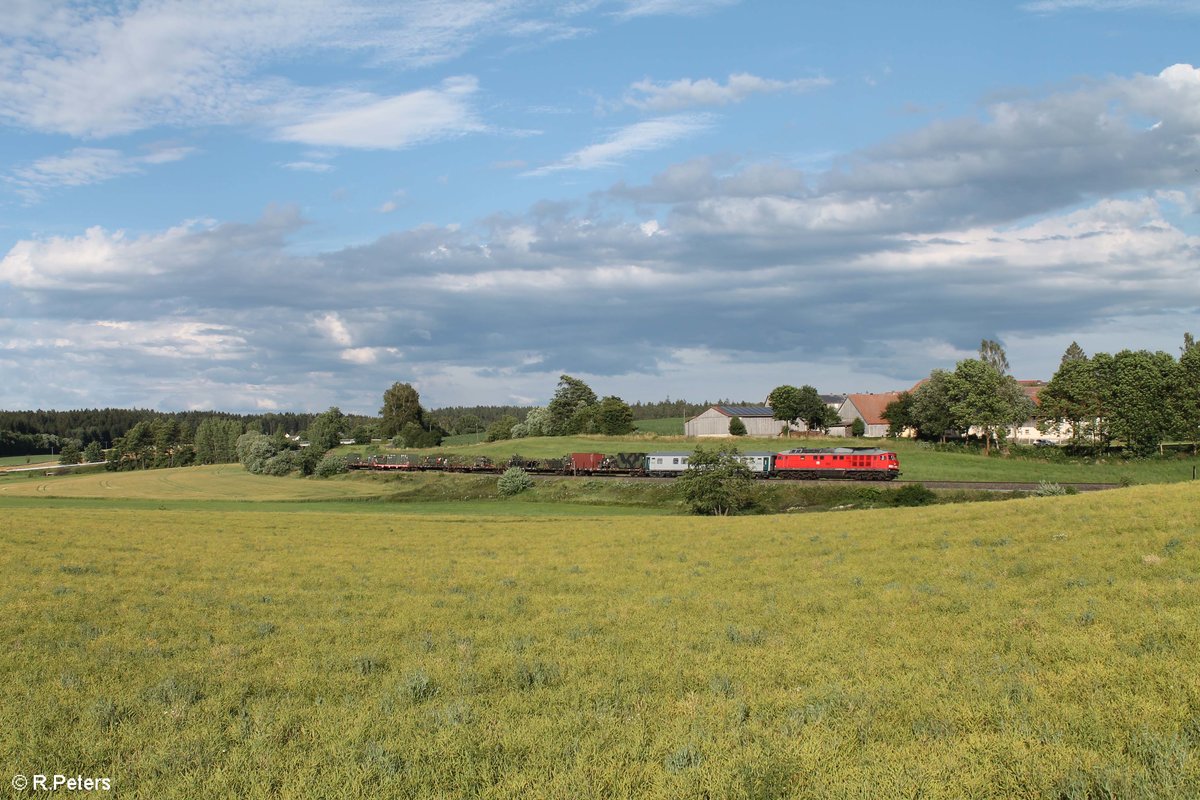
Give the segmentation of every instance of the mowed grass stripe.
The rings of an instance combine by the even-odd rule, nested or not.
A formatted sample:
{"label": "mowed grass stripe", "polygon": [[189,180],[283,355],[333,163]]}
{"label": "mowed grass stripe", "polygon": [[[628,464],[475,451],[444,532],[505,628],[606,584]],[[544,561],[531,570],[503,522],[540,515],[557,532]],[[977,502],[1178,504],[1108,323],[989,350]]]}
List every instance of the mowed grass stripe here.
{"label": "mowed grass stripe", "polygon": [[0,753],[5,764],[33,769],[48,757],[65,772],[113,776],[116,791],[136,796],[359,797],[980,797],[1195,796],[1200,788],[1200,688],[1194,657],[1200,646],[1197,488],[1174,485],[1005,503],[770,518],[556,520],[139,511],[6,509],[0,565],[8,579],[0,593],[0,629],[9,645],[0,656]]}
{"label": "mowed grass stripe", "polygon": [[39,496],[182,500],[311,500],[379,496],[388,491],[380,485],[343,479],[327,480],[252,475],[238,464],[126,472],[107,472],[56,477],[10,477],[0,482],[0,497]]}

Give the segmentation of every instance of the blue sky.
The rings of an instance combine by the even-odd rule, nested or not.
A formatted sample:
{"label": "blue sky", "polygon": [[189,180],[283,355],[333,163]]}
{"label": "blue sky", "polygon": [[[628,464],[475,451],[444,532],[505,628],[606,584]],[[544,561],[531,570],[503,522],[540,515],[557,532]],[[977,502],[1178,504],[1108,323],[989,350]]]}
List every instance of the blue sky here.
{"label": "blue sky", "polygon": [[1126,0],[903,4],[664,0],[325,2],[55,2],[7,0],[0,42],[0,408],[126,407],[377,411],[384,387],[412,381],[427,405],[545,402],[563,371],[628,400],[760,398],[779,383],[813,384],[825,393],[897,389],[971,354],[982,337],[1004,341],[1017,377],[1049,377],[1072,339],[1091,352],[1143,347],[1177,352],[1184,330],[1200,331],[1200,73],[1195,41],[1200,3]]}

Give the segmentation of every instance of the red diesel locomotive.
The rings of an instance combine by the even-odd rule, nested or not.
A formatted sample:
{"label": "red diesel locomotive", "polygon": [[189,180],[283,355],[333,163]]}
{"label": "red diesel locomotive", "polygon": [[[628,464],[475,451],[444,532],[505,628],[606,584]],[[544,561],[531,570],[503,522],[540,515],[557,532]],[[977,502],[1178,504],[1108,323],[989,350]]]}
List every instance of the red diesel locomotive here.
{"label": "red diesel locomotive", "polygon": [[773,474],[780,478],[809,480],[828,478],[838,478],[852,480],[894,480],[900,475],[899,464],[896,453],[876,448],[860,448],[839,447],[820,449],[799,448],[779,453],[775,456]]}

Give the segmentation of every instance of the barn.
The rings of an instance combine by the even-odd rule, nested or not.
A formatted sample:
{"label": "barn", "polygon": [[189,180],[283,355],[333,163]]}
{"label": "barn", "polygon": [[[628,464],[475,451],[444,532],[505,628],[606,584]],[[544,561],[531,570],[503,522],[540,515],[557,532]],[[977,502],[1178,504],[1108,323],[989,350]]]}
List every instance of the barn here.
{"label": "barn", "polygon": [[849,394],[838,412],[845,425],[841,435],[847,435],[854,419],[862,419],[865,425],[865,437],[885,437],[889,429],[889,421],[882,416],[887,405],[899,398],[900,392],[887,392],[875,394]]}
{"label": "barn", "polygon": [[745,425],[748,437],[779,437],[782,429],[786,428],[786,423],[773,418],[773,410],[768,406],[736,406],[714,405],[698,415],[686,421],[684,428],[686,436],[701,437],[729,437],[729,422],[736,417]]}

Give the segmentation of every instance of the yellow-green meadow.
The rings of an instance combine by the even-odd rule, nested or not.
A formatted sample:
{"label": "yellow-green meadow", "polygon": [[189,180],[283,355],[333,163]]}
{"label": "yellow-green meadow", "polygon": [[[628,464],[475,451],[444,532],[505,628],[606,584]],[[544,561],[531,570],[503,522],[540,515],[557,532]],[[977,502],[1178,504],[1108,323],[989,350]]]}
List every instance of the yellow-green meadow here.
{"label": "yellow-green meadow", "polygon": [[[662,797],[759,798],[782,797],[1184,797],[1200,795],[1200,515],[1197,486],[1180,483],[1075,496],[921,508],[721,519],[677,517],[587,518],[109,508],[100,503],[44,508],[2,501],[0,623],[7,646],[0,658],[0,760],[11,775],[47,772],[109,777],[118,797]],[[321,484],[280,478],[280,486]]]}

